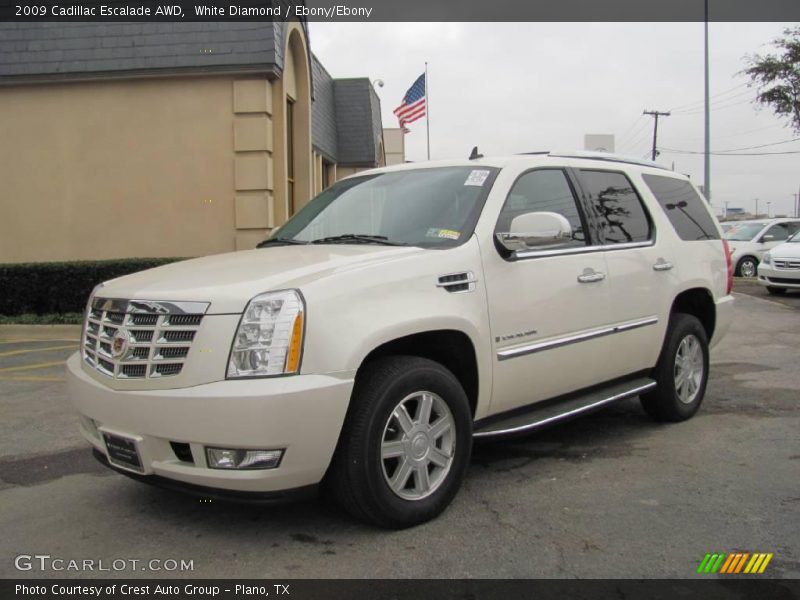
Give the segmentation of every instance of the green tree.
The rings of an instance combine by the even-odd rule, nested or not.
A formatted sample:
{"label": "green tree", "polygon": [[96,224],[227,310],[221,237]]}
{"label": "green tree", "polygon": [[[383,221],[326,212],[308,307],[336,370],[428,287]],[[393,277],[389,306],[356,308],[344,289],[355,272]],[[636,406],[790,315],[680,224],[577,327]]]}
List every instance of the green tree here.
{"label": "green tree", "polygon": [[756,87],[758,91],[756,101],[771,108],[778,116],[788,119],[794,131],[800,134],[800,27],[786,28],[782,37],[773,40],[772,44],[778,51],[773,54],[746,56],[745,60],[749,66],[742,72],[750,77],[749,87]]}

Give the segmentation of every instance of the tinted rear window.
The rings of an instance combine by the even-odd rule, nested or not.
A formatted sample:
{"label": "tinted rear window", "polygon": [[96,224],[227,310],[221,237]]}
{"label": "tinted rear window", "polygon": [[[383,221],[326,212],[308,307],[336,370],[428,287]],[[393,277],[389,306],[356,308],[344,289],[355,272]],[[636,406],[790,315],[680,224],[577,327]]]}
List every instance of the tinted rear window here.
{"label": "tinted rear window", "polygon": [[707,208],[706,203],[694,189],[688,181],[674,178],[654,175],[643,175],[644,180],[664,210],[672,225],[681,239],[688,241],[719,239],[719,234],[716,226]]}
{"label": "tinted rear window", "polygon": [[651,235],[650,221],[633,186],[624,174],[616,172],[593,170],[580,170],[580,176],[589,193],[592,206],[599,222],[601,236],[605,244],[642,242],[650,239]]}

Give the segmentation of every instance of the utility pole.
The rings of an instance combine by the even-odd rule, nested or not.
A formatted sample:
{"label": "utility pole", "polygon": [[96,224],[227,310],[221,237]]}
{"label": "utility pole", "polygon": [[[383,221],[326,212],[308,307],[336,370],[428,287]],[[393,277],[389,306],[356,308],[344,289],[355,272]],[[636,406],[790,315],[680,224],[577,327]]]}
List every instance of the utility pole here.
{"label": "utility pole", "polygon": [[755,200],[755,215],[754,213],[755,218],[758,218],[759,214],[759,210],[758,208],[759,204],[759,200],[757,197]]}
{"label": "utility pole", "polygon": [[654,130],[653,134],[652,155],[652,160],[655,161],[657,156],[657,140],[658,120],[660,116],[669,116],[672,114],[669,112],[651,111],[646,110],[642,112],[645,115],[649,115],[654,117]]}
{"label": "utility pole", "polygon": [[793,194],[793,195],[795,199],[795,205],[794,216],[796,217],[800,217],[800,193],[796,193],[798,194]]}

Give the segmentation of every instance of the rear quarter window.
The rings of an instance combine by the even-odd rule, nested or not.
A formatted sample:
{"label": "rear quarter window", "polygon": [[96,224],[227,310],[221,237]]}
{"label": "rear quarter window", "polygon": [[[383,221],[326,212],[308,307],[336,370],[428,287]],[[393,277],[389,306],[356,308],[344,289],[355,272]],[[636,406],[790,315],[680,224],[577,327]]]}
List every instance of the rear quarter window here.
{"label": "rear quarter window", "polygon": [[676,232],[682,240],[689,241],[712,240],[721,239],[715,223],[709,212],[705,202],[688,181],[671,177],[644,174],[643,178],[664,211]]}

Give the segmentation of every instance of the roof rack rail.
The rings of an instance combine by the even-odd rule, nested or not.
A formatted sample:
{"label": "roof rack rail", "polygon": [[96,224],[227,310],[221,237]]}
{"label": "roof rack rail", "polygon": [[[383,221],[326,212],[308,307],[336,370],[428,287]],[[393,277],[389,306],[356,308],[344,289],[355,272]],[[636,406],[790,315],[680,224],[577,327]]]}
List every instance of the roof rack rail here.
{"label": "roof rack rail", "polygon": [[580,158],[630,164],[649,167],[664,170],[671,170],[664,166],[653,161],[611,153],[604,152],[582,151],[575,151],[573,152],[552,152],[548,153],[549,156],[563,158]]}

